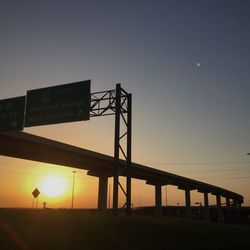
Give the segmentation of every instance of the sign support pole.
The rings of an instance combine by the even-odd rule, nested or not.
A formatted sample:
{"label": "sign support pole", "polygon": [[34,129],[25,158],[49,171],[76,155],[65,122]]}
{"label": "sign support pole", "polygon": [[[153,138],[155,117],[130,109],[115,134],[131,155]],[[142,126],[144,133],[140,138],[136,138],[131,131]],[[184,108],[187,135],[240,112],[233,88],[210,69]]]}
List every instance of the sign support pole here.
{"label": "sign support pole", "polygon": [[113,189],[113,215],[117,215],[118,213],[118,199],[119,191],[118,193],[119,185],[119,148],[120,142],[119,144],[120,138],[120,122],[121,102],[121,88],[120,84],[117,84],[116,87],[116,94],[115,101],[116,99],[115,106],[115,131],[114,150],[114,170]]}
{"label": "sign support pole", "polygon": [[[132,95],[128,93],[122,88],[120,84],[116,84],[116,89],[114,90],[105,91],[93,93],[91,94],[91,98],[90,117],[94,117],[111,115],[115,115],[115,125],[114,148],[114,167],[113,174],[114,178],[113,185],[113,208],[112,210],[114,215],[118,215],[118,198],[119,196],[118,192],[119,190],[119,185],[126,197],[126,201],[123,207],[126,208],[126,214],[129,215],[131,214],[131,174],[130,167],[131,169],[132,147]],[[121,173],[120,164],[120,154],[125,159],[126,163],[126,168],[123,173]],[[119,181],[119,175],[122,175],[126,176],[126,191],[122,187]]]}
{"label": "sign support pole", "polygon": [[[118,214],[118,208],[119,184],[120,186],[119,179],[119,159],[120,155],[119,155],[121,147],[120,141],[125,134],[127,137],[127,144],[126,153],[125,157],[127,162],[126,176],[126,214],[129,215],[131,214],[131,182],[130,169],[131,165],[132,139],[132,95],[125,93],[125,100],[127,100],[127,121],[125,121],[126,128],[126,132],[120,137],[121,123],[121,118],[123,110],[122,96],[123,92],[124,92],[119,84],[116,85],[115,108],[115,130],[114,153],[114,172],[113,195],[113,214],[116,215]],[[123,120],[125,119],[123,115]]]}
{"label": "sign support pole", "polygon": [[130,172],[131,164],[132,146],[132,94],[128,94],[128,108],[127,106],[128,111],[127,116],[127,175],[126,186],[127,190],[126,203],[126,213],[127,215],[131,215],[131,177]]}

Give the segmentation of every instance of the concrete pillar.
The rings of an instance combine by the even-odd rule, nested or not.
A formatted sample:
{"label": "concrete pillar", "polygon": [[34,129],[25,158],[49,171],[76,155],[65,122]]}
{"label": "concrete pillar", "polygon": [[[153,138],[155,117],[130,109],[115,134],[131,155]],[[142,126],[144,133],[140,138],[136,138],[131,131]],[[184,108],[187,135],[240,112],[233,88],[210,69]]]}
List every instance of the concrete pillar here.
{"label": "concrete pillar", "polygon": [[186,218],[191,219],[191,204],[190,191],[189,189],[185,189],[185,194],[186,210]]}
{"label": "concrete pillar", "polygon": [[166,208],[168,205],[168,197],[167,184],[166,187]]}
{"label": "concrete pillar", "polygon": [[107,197],[108,181],[108,177],[104,176],[100,176],[99,179],[98,197],[98,210],[101,211],[105,211],[107,208]]}
{"label": "concrete pillar", "polygon": [[204,203],[205,215],[205,219],[206,221],[210,221],[210,218],[209,205],[208,193],[205,192],[204,195]]}
{"label": "concrete pillar", "polygon": [[226,206],[229,207],[231,206],[230,202],[230,198],[228,197],[226,197]]}
{"label": "concrete pillar", "polygon": [[216,194],[216,198],[217,208],[217,222],[222,222],[222,215],[221,200],[221,196],[218,194]]}
{"label": "concrete pillar", "polygon": [[160,184],[156,184],[155,187],[155,215],[157,216],[161,216],[162,214],[162,186]]}

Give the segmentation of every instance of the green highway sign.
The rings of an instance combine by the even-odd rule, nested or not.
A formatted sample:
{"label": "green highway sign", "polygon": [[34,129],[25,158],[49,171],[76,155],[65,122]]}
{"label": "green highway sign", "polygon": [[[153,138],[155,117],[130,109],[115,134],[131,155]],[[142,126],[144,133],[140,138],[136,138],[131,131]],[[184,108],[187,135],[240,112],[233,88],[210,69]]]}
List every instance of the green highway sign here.
{"label": "green highway sign", "polygon": [[23,130],[24,118],[25,97],[26,96],[22,96],[20,97],[10,98],[8,99],[0,100],[0,132],[15,131]]}
{"label": "green highway sign", "polygon": [[62,123],[78,121],[89,120],[90,108],[90,80],[85,81],[77,82],[62,85],[27,91],[26,109],[25,120],[25,127]]}

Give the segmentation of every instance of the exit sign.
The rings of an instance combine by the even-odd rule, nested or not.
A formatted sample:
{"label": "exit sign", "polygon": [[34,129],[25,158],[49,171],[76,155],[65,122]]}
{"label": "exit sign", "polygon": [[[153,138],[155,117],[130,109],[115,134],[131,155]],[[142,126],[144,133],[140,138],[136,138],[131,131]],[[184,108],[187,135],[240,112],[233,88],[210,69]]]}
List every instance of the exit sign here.
{"label": "exit sign", "polygon": [[25,99],[25,95],[20,97],[10,98],[8,99],[0,100],[0,132],[13,131],[23,130],[24,120]]}
{"label": "exit sign", "polygon": [[54,124],[70,122],[86,120],[89,120],[90,112],[90,80],[85,81],[77,82],[62,85],[27,91],[26,113],[25,118],[25,127]]}

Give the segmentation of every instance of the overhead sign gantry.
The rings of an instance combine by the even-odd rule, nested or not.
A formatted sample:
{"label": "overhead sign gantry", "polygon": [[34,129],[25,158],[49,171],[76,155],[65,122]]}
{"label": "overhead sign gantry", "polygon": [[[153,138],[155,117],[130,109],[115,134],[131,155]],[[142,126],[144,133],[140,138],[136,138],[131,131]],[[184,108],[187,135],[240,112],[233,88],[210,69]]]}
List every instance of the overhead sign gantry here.
{"label": "overhead sign gantry", "polygon": [[[17,131],[21,131],[24,127],[28,127],[62,123],[87,120],[91,117],[95,117],[111,115],[115,115],[114,159],[113,178],[114,176],[113,189],[113,213],[115,216],[118,212],[118,191],[120,186],[126,197],[125,205],[127,214],[131,214],[131,178],[130,174],[131,160],[132,114],[132,95],[123,90],[120,84],[115,85],[117,89],[92,93],[90,89],[91,80],[83,81],[27,91],[26,96],[18,97],[2,100],[0,100],[0,132]],[[120,170],[119,165],[120,155],[124,158],[127,163],[127,173],[126,192],[122,187],[119,181]],[[100,175],[103,173],[93,172],[93,175]]]}
{"label": "overhead sign gantry", "polygon": [[[243,196],[228,190],[218,187],[152,168],[133,163],[131,163],[132,103],[132,96],[123,89],[117,84],[116,89],[88,94],[89,98],[89,118],[110,115],[115,115],[115,130],[114,157],[107,156],[98,153],[40,137],[25,133],[0,133],[1,142],[0,147],[1,154],[7,156],[56,164],[84,169],[88,170],[88,175],[99,177],[98,202],[98,208],[101,212],[107,208],[107,183],[109,177],[114,177],[113,188],[113,213],[118,214],[118,191],[120,186],[123,192],[126,196],[126,203],[125,203],[127,214],[131,214],[131,177],[146,180],[147,184],[155,186],[155,209],[156,215],[161,215],[162,199],[161,201],[162,186],[167,185],[173,185],[185,191],[186,209],[187,218],[191,218],[191,205],[190,190],[196,190],[204,194],[205,218],[209,219],[209,210],[208,193],[216,196],[218,222],[222,219],[221,206],[221,197],[225,197],[228,209],[233,202],[233,206],[240,206],[243,202]],[[42,125],[41,121],[46,117],[42,111],[49,112],[53,105],[63,108],[57,112],[70,112],[70,108],[81,110],[82,105],[75,105],[73,100],[74,90],[69,91],[68,86],[74,86],[69,84],[61,87],[40,89],[38,97],[39,102],[30,107],[38,107],[34,110],[44,117],[40,122],[32,125]],[[23,126],[16,126],[18,120],[21,125],[25,119],[25,101],[26,97],[18,97],[0,101],[0,122],[2,131],[22,130]],[[68,91],[73,94],[68,98],[59,98],[60,101],[52,101],[51,98],[54,94],[65,95]],[[126,191],[119,182],[119,176],[124,176],[127,180]],[[70,117],[68,116],[60,122],[66,122],[78,120],[74,119],[66,120]],[[49,122],[58,123],[54,118]],[[125,160],[120,159],[120,154]],[[62,100],[68,100],[67,104]],[[79,101],[83,101],[82,96]],[[67,106],[68,110],[63,110]],[[51,109],[55,111],[56,107]]]}

